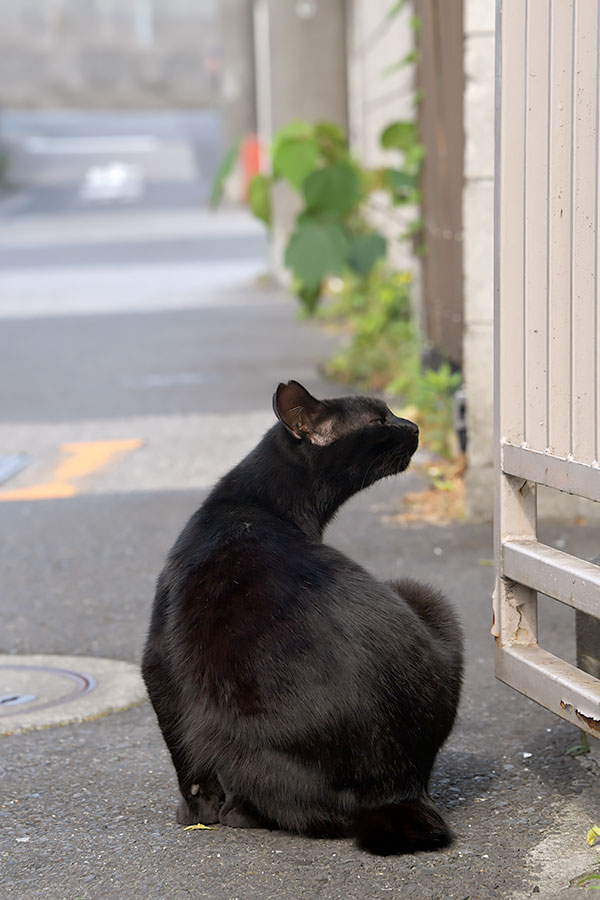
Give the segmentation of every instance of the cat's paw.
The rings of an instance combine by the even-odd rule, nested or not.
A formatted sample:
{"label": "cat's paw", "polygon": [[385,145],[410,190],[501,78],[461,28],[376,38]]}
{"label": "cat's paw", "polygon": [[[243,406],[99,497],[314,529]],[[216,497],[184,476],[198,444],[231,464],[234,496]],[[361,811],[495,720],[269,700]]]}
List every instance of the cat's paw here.
{"label": "cat's paw", "polygon": [[176,820],[178,824],[183,825],[198,824],[197,814],[182,797],[177,807],[176,814]]}
{"label": "cat's paw", "polygon": [[219,809],[223,799],[218,797],[210,798],[197,797],[193,796],[188,798],[182,797],[176,811],[176,820],[179,825],[188,825],[201,823],[207,825],[214,824],[219,822]]}
{"label": "cat's paw", "polygon": [[218,819],[221,824],[236,828],[258,828],[263,827],[262,821],[245,810],[233,800],[227,801],[221,806]]}

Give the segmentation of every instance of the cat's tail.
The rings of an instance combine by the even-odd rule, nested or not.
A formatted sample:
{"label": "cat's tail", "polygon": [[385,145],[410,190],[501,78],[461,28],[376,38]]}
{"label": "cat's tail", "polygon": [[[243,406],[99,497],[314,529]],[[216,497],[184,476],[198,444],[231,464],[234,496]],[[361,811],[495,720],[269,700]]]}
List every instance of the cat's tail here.
{"label": "cat's tail", "polygon": [[384,805],[376,808],[363,810],[356,815],[354,833],[359,847],[375,855],[386,855],[410,853],[419,850],[435,850],[449,845],[453,839],[450,829],[433,805],[425,797]]}

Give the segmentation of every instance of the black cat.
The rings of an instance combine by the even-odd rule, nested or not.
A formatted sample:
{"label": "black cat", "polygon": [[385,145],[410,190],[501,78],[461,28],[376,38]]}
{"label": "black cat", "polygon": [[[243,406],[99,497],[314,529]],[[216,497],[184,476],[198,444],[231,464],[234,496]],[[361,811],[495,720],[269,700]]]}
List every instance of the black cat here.
{"label": "black cat", "polygon": [[150,629],[143,660],[143,677],[178,776],[182,798],[177,815],[178,822],[278,828],[313,836],[354,835],[360,846],[379,855],[442,847],[451,841],[451,832],[426,793],[434,758],[453,725],[461,686],[461,635],[456,616],[439,593],[415,582],[381,583],[343,554],[322,543],[322,531],[344,500],[377,480],[404,471],[418,444],[418,426],[395,416],[380,400],[360,397],[317,400],[295,381],[279,385],[272,402],[278,420],[254,450],[220,481],[180,535],[159,578]]}

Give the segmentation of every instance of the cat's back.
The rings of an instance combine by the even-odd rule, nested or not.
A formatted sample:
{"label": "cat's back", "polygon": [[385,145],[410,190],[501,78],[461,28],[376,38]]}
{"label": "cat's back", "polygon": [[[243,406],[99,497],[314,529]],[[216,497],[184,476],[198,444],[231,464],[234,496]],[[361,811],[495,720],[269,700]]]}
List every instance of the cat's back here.
{"label": "cat's back", "polygon": [[190,520],[171,551],[159,582],[173,622],[181,623],[182,627],[196,638],[203,635],[207,643],[221,640],[251,642],[280,622],[301,616],[311,597],[325,590],[332,577],[331,567],[319,551],[319,545],[309,540],[298,528],[259,508],[230,506],[219,508],[201,508]]}
{"label": "cat's back", "polygon": [[[279,718],[288,715],[283,697],[296,697],[296,711],[315,703],[328,707],[332,684],[345,684],[349,692],[335,702],[351,708],[361,695],[365,702],[381,679],[385,703],[395,703],[399,684],[403,692],[415,690],[424,666],[434,663],[434,639],[419,615],[402,596],[335,549],[311,539],[295,526],[259,508],[228,505],[220,509],[202,508],[193,516],[173,548],[158,584],[157,603],[163,609],[161,631],[166,640],[172,673],[192,705],[202,700],[204,716],[209,708],[228,718],[241,712],[244,716],[276,712]],[[406,658],[414,659],[413,666],[403,664]]]}
{"label": "cat's back", "polygon": [[227,506],[199,510],[191,519],[172,550],[158,584],[163,604],[168,609],[169,629],[178,636],[178,643],[187,646],[187,654],[201,650],[204,661],[216,665],[244,655],[267,653],[289,661],[320,646],[319,655],[334,653],[336,644],[350,638],[385,644],[390,639],[396,649],[405,642],[407,625],[413,636],[423,637],[422,623],[404,599],[338,550],[311,539],[292,524],[259,508]]}
{"label": "cat's back", "polygon": [[335,574],[320,545],[308,539],[298,528],[258,510],[248,509],[216,513],[201,509],[194,515],[178,539],[159,579],[154,613],[161,618],[160,630],[167,640],[172,671],[188,687],[201,690],[221,706],[242,706],[245,712],[256,712],[267,696],[277,693],[294,682],[309,657],[321,660],[335,656],[336,630],[331,628],[331,615],[327,607]]}

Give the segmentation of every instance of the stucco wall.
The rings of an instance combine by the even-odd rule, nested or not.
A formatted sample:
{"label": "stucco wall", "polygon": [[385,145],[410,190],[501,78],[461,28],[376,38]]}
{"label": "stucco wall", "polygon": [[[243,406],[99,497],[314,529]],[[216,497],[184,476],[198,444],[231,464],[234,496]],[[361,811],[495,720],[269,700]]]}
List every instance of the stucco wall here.
{"label": "stucco wall", "polygon": [[[278,0],[254,0],[254,17],[258,132],[265,146],[269,145],[273,134],[294,119],[303,119],[311,122],[332,121],[347,129],[345,0],[331,0],[307,7],[308,14],[304,14],[302,5]],[[272,194],[271,269],[276,278],[288,286],[291,281],[290,272],[283,265],[284,251],[299,208],[299,197],[287,184],[280,182]]]}
{"label": "stucco wall", "polygon": [[[382,149],[379,141],[381,133],[386,126],[395,121],[415,118],[415,74],[413,65],[407,65],[392,72],[386,72],[413,49],[414,33],[411,24],[412,9],[410,3],[391,21],[388,15],[390,7],[390,0],[349,0],[347,7],[348,98],[350,145],[366,166],[393,165],[397,163],[397,154]],[[390,258],[397,267],[411,270],[415,278],[415,297],[418,301],[419,265],[408,242],[398,239],[417,212],[406,208],[391,208],[385,197],[375,197],[371,206],[372,222],[388,237]]]}
{"label": "stucco wall", "polygon": [[468,410],[468,449],[467,502],[470,516],[476,518],[491,518],[493,503],[493,295],[494,251],[494,69],[495,47],[495,0],[465,0],[464,66],[465,70],[464,118],[465,122],[465,175],[463,199],[464,335],[464,368]]}

